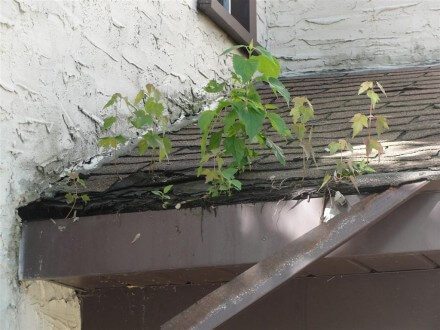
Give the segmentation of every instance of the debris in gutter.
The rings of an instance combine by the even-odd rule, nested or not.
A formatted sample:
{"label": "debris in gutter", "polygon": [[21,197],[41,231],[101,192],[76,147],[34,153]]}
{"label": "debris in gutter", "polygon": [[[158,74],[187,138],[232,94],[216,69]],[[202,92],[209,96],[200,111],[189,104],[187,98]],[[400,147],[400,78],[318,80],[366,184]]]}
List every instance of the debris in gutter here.
{"label": "debris in gutter", "polygon": [[134,237],[132,241],[131,240],[131,244],[135,243],[141,236],[140,232],[139,234],[138,232]]}

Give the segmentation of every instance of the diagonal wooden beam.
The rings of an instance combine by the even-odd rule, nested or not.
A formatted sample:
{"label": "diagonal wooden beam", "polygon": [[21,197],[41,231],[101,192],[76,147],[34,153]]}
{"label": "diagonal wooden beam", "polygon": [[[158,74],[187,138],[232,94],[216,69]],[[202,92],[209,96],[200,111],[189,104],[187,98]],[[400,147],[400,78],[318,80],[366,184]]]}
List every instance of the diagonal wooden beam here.
{"label": "diagonal wooden beam", "polygon": [[362,231],[376,223],[412,197],[425,186],[428,182],[419,182],[395,188],[391,188],[380,194],[372,195],[359,202],[347,213],[338,215],[330,221],[316,227],[294,241],[277,253],[261,261],[231,281],[209,294],[187,309],[162,325],[161,329],[211,329],[220,325],[297,274],[307,266],[328,254]]}

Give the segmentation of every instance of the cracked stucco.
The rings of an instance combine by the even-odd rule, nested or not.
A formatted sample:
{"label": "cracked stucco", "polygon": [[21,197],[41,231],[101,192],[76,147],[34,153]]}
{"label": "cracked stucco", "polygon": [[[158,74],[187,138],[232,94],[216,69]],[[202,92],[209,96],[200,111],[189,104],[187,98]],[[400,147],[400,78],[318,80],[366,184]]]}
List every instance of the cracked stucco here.
{"label": "cracked stucco", "polygon": [[284,70],[295,73],[310,71],[348,69],[361,69],[422,64],[440,61],[440,2],[436,0],[415,1],[411,0],[337,0],[331,1],[309,0],[268,0],[266,11],[268,15],[266,19],[267,39],[267,46],[281,60]]}
{"label": "cracked stucco", "polygon": [[19,234],[19,220],[14,212],[17,207],[34,199],[60,176],[64,169],[99,154],[96,138],[105,113],[101,108],[112,93],[119,92],[131,96],[145,83],[153,83],[164,92],[171,106],[173,120],[192,115],[200,108],[176,105],[193,104],[207,80],[227,74],[225,58],[218,55],[232,44],[230,39],[207,18],[196,10],[196,0],[170,1],[134,0],[130,1],[108,0],[70,1],[0,0],[0,154],[0,329],[56,329],[80,327],[75,316],[80,310],[71,290],[58,288],[58,293],[69,294],[70,300],[51,299],[46,290],[56,290],[48,284],[37,283],[22,285],[17,284],[17,245]]}

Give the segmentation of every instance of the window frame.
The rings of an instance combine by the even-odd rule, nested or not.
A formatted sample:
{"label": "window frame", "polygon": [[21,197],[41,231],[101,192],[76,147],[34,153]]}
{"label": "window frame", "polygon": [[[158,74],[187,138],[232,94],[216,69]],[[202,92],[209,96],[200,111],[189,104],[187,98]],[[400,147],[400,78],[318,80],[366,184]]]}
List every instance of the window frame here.
{"label": "window frame", "polygon": [[249,0],[249,31],[230,13],[216,0],[198,0],[197,5],[198,9],[208,16],[213,21],[237,43],[240,44],[248,44],[252,39],[256,45],[258,40],[256,40],[257,34],[256,0]]}

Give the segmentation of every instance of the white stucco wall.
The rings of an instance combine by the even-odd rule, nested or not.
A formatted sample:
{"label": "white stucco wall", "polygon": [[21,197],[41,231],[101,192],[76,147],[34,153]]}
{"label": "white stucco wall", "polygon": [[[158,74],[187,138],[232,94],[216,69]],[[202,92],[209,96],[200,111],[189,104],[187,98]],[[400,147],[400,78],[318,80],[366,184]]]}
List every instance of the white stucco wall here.
{"label": "white stucco wall", "polygon": [[[74,322],[79,307],[72,297],[72,291],[39,283],[17,286],[17,245],[19,238],[18,220],[14,210],[21,204],[29,202],[48,186],[49,182],[56,180],[63,169],[99,153],[96,136],[104,113],[101,109],[110,95],[118,91],[133,97],[137,90],[147,83],[153,83],[190,113],[196,92],[210,79],[226,73],[224,57],[217,56],[232,43],[210,20],[196,11],[196,0],[162,0],[158,1],[144,0],[124,1],[120,0],[56,1],[24,0],[0,0],[0,243],[0,329],[31,329],[56,328],[80,326]],[[176,106],[172,108],[175,118],[179,117],[182,109]]]}
{"label": "white stucco wall", "polygon": [[333,0],[329,1],[315,0],[266,0],[268,7],[267,11],[268,47],[282,62],[284,69],[291,73],[340,69],[358,69],[412,65],[440,61],[440,1],[436,0]]}
{"label": "white stucco wall", "polygon": [[[78,0],[74,1],[0,0],[0,329],[32,329],[78,327],[79,306],[71,290],[39,282],[19,286],[17,280],[17,244],[19,240],[19,220],[15,213],[16,208],[34,199],[54,181],[65,168],[99,154],[96,142],[103,113],[102,106],[111,94],[118,92],[133,96],[140,87],[149,82],[158,86],[176,106],[172,108],[174,120],[184,112],[191,114],[199,90],[209,79],[227,74],[225,59],[217,56],[232,43],[210,20],[196,11],[196,0]],[[440,57],[439,27],[440,3],[436,1],[382,0],[369,1],[351,0],[318,1],[306,0],[287,1],[275,0],[258,0],[258,34],[260,42],[280,57],[286,70],[293,72],[347,68],[361,68],[435,61]]]}

